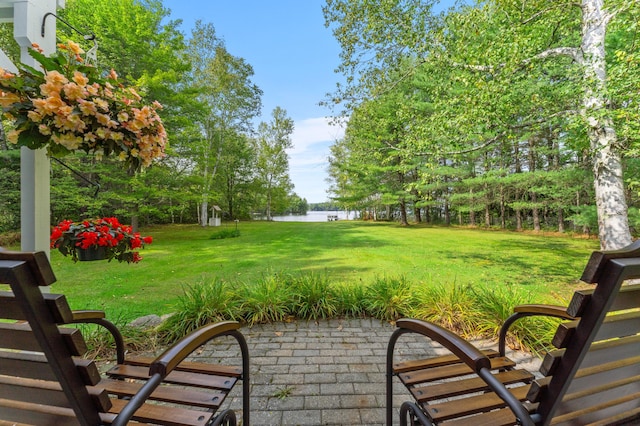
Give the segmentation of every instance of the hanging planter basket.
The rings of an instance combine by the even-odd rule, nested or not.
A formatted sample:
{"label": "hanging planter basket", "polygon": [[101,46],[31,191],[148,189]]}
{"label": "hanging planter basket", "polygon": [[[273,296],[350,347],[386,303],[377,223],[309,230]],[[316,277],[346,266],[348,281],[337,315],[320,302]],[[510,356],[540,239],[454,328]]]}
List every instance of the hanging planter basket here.
{"label": "hanging planter basket", "polygon": [[75,222],[64,220],[54,227],[50,236],[51,248],[57,248],[62,255],[71,257],[73,261],[111,260],[115,259],[120,262],[135,263],[139,262],[142,258],[136,250],[142,248],[147,244],[151,244],[153,240],[151,236],[142,236],[137,232],[133,232],[131,225],[123,225],[115,217],[107,217]]}
{"label": "hanging planter basket", "polygon": [[79,248],[77,251],[78,261],[89,261],[104,260],[107,258],[106,247],[90,247],[86,249]]}
{"label": "hanging planter basket", "polygon": [[108,74],[84,62],[83,51],[76,43],[59,44],[59,51],[47,58],[36,45],[28,52],[41,66],[43,71],[20,63],[18,73],[14,74],[0,68],[0,105],[3,115],[12,122],[12,129],[7,132],[6,138],[9,143],[34,149],[44,148],[50,156],[59,157],[78,151],[93,155],[97,158],[112,156],[126,164],[129,170],[136,171],[148,166],[156,159],[164,157],[167,135],[158,111],[163,107],[157,102],[145,103],[134,87],[125,87],[118,79],[116,72],[112,70]]}

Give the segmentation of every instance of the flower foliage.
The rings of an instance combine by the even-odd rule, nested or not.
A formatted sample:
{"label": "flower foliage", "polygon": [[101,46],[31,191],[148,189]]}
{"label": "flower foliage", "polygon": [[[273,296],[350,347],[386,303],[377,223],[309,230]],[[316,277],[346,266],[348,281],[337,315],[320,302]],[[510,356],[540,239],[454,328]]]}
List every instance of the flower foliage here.
{"label": "flower foliage", "polygon": [[131,251],[152,243],[152,236],[143,237],[138,233],[132,232],[131,226],[120,224],[116,217],[102,218],[75,222],[66,219],[53,228],[50,238],[52,248],[57,248],[64,256],[71,256],[75,263],[78,259],[78,250],[103,247],[108,260],[116,259],[121,262],[138,263],[142,258],[137,251]]}
{"label": "flower foliage", "polygon": [[43,72],[20,63],[18,75],[0,69],[0,104],[6,117],[13,121],[15,128],[7,133],[7,138],[11,143],[33,149],[46,148],[49,155],[60,156],[79,150],[98,157],[114,155],[134,170],[149,166],[154,159],[163,157],[167,138],[164,126],[157,112],[163,106],[156,101],[149,105],[144,104],[140,95],[131,87],[126,87],[119,82],[116,72],[102,73],[95,67],[85,64],[81,55],[84,51],[76,44],[70,41],[66,44],[60,44],[58,52],[47,58],[36,46],[28,52],[42,66]]}

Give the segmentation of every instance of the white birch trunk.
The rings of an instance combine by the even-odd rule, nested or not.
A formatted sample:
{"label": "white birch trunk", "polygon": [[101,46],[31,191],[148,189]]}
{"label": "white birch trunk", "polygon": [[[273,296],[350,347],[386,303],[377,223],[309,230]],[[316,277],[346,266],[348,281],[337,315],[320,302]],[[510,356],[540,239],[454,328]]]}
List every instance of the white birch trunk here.
{"label": "white birch trunk", "polygon": [[208,153],[205,153],[205,165],[203,171],[203,179],[204,185],[202,189],[202,199],[200,207],[200,216],[199,221],[201,226],[207,226],[208,208],[209,187],[209,183],[207,159]]}
{"label": "white birch trunk", "polygon": [[617,143],[617,138],[612,120],[607,110],[606,85],[605,36],[608,17],[603,10],[603,0],[582,0],[582,11],[583,15],[582,28],[583,35],[582,42],[583,62],[585,85],[584,112],[593,160],[594,183],[599,226],[600,248],[608,250],[621,248],[631,243],[631,236],[628,224],[627,207],[623,182],[621,156]]}
{"label": "white birch trunk", "polygon": [[[209,175],[209,156],[213,146],[212,142],[208,145],[210,149],[204,153],[205,159],[204,161],[205,165],[203,172],[204,188],[203,187],[200,218],[200,222],[201,226],[208,226],[208,201],[213,184],[213,180],[217,173],[217,169],[221,158],[224,140],[223,136],[224,130],[224,126],[223,129],[219,134],[219,143],[216,151],[213,169]],[[214,136],[214,131],[208,128],[207,129],[206,134],[207,140],[212,140]]]}

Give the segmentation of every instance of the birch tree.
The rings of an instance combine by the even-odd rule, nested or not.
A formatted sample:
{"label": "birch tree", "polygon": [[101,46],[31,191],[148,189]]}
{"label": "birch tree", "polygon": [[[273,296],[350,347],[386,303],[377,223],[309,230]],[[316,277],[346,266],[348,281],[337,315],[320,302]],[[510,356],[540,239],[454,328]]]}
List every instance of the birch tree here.
{"label": "birch tree", "polygon": [[251,80],[254,70],[244,59],[234,56],[227,51],[223,42],[216,35],[213,25],[197,21],[188,44],[187,54],[192,64],[192,70],[190,76],[190,89],[197,93],[196,98],[202,103],[202,114],[196,117],[199,133],[190,144],[198,167],[201,183],[200,222],[202,226],[206,226],[210,199],[214,191],[213,185],[222,159],[226,149],[233,149],[233,144],[229,142],[240,134],[249,132],[251,128],[251,120],[260,113],[262,91]]}
{"label": "birch tree", "polygon": [[288,172],[289,168],[287,149],[293,148],[291,138],[294,128],[293,120],[287,116],[286,110],[276,107],[272,112],[272,118],[269,123],[261,122],[258,127],[258,134],[255,144],[255,150],[257,154],[256,169],[257,178],[265,198],[265,211],[267,220],[271,220],[274,200],[276,194],[280,194],[286,197],[292,188]]}

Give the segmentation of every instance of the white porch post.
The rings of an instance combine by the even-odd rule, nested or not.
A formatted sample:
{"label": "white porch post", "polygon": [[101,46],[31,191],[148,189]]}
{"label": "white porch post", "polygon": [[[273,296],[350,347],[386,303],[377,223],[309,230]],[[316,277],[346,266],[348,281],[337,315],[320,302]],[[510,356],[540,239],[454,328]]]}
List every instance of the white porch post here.
{"label": "white porch post", "polygon": [[[45,251],[49,256],[50,214],[50,161],[44,149],[31,150],[22,146],[21,151],[21,251]],[[44,16],[48,13],[55,13],[58,7],[64,7],[64,0],[15,0],[13,6],[14,36],[21,49],[21,61],[26,64],[35,67],[39,65],[28,54],[28,49],[34,43],[38,44],[46,55],[53,53],[56,48],[56,21],[54,17],[49,17],[46,23],[44,36],[40,33]]]}

